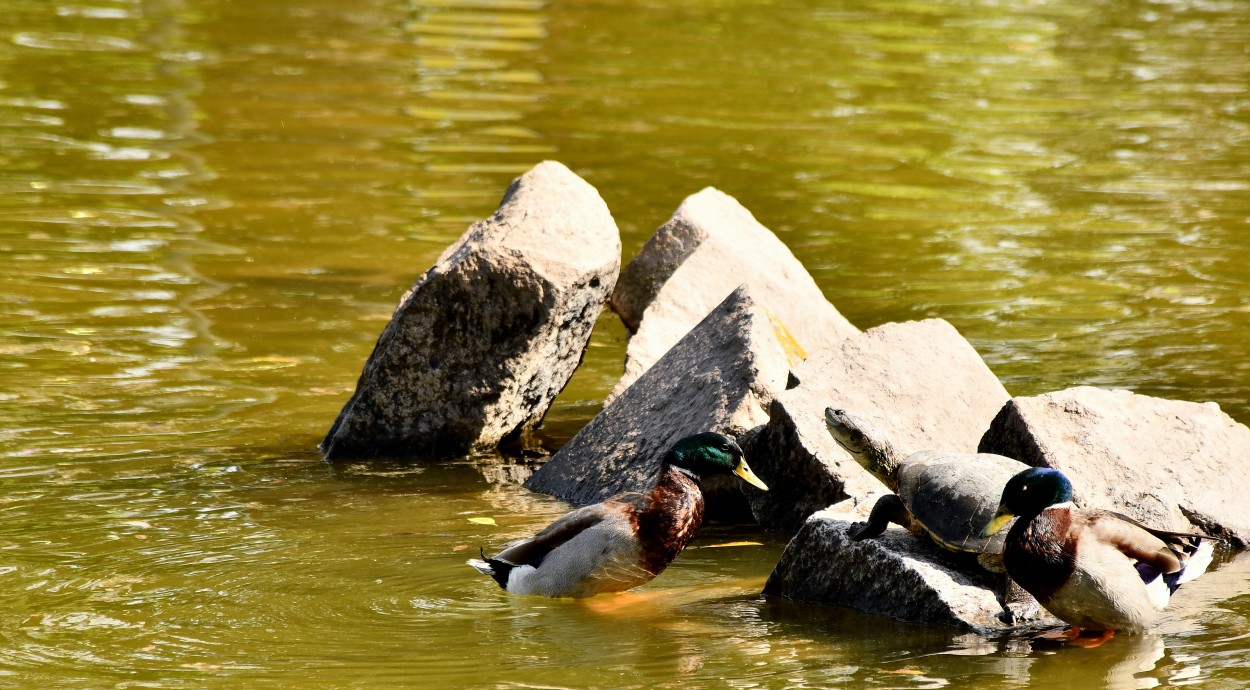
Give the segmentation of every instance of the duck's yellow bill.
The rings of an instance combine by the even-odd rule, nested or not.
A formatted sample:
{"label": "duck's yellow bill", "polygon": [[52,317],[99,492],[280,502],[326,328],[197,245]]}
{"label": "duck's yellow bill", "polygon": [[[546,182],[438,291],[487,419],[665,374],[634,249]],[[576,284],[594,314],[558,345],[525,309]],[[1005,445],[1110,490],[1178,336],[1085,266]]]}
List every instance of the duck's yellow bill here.
{"label": "duck's yellow bill", "polygon": [[767,491],[769,490],[768,486],[760,479],[753,472],[744,460],[740,460],[733,472],[738,476],[748,483],[762,490]]}
{"label": "duck's yellow bill", "polygon": [[982,537],[988,537],[1002,530],[1015,516],[1015,515],[1001,505],[994,517],[990,521],[982,531]]}

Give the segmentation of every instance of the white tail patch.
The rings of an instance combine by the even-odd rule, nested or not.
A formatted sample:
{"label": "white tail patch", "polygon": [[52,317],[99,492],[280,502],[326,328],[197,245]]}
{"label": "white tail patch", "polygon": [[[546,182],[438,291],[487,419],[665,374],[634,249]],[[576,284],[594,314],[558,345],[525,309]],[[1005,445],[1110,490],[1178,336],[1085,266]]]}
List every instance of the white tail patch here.
{"label": "white tail patch", "polygon": [[1210,540],[1203,540],[1195,551],[1189,558],[1183,571],[1177,581],[1177,585],[1194,580],[1203,574],[1211,564],[1214,552],[1214,548]]}
{"label": "white tail patch", "polygon": [[484,575],[493,576],[493,568],[488,562],[477,559],[470,559],[466,561],[468,565],[472,567]]}
{"label": "white tail patch", "polygon": [[1162,576],[1157,575],[1149,582],[1145,583],[1146,592],[1151,605],[1157,610],[1161,610],[1165,608],[1169,601],[1171,593],[1167,584]]}
{"label": "white tail patch", "polygon": [[1214,552],[1214,547],[1210,541],[1204,540],[1199,543],[1197,548],[1188,558],[1184,567],[1170,586],[1164,576],[1157,576],[1149,582],[1145,583],[1149,599],[1156,609],[1163,609],[1168,603],[1171,593],[1182,584],[1196,579],[1204,573],[1211,564]]}

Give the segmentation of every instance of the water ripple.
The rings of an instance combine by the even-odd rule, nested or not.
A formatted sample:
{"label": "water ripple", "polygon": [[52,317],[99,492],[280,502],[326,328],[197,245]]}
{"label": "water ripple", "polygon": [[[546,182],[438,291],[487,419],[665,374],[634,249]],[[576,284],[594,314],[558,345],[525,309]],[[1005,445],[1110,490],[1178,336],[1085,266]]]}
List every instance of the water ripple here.
{"label": "water ripple", "polygon": [[[464,564],[466,557],[536,531],[568,507],[517,486],[531,466],[488,457],[441,465],[327,467],[314,451],[401,291],[472,221],[489,215],[510,178],[546,156],[567,161],[608,199],[628,247],[639,245],[685,195],[709,183],[733,193],[780,234],[857,324],[933,315],[954,321],[1015,394],[1085,383],[1216,398],[1230,411],[1248,411],[1245,274],[1247,21],[1235,3],[915,2],[780,4],[749,14],[719,2],[681,5],[480,0],[220,3],[40,3],[0,0],[10,38],[0,44],[0,324],[0,587],[0,682],[33,687],[283,687],[287,685],[433,687],[1069,687],[1084,681],[1245,685],[1245,573],[1215,570],[1157,635],[1113,640],[1098,650],[1033,651],[1025,646],[757,596],[785,535],[749,534],[753,548],[702,548],[741,537],[741,527],[706,526],[697,543],[655,581],[628,594],[578,602],[514,598]],[[605,316],[582,368],[543,431],[557,446],[590,418],[617,374],[625,335]]]}
{"label": "water ripple", "polygon": [[48,50],[65,51],[130,52],[139,50],[138,44],[123,37],[68,33],[50,33],[18,32],[12,36],[13,43],[24,47]]}

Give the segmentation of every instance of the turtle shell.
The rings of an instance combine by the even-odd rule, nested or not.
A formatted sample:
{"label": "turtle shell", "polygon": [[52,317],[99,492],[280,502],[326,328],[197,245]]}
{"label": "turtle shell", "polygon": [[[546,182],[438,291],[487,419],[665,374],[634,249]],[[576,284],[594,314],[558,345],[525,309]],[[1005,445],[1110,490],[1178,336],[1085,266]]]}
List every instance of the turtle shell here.
{"label": "turtle shell", "polygon": [[903,460],[898,469],[898,494],[912,515],[938,543],[951,550],[995,554],[1001,554],[1007,530],[1003,530],[988,538],[981,537],[981,532],[995,514],[1005,486],[1011,477],[1029,467],[1023,463],[1003,456],[982,453],[974,454],[927,450],[912,454]]}

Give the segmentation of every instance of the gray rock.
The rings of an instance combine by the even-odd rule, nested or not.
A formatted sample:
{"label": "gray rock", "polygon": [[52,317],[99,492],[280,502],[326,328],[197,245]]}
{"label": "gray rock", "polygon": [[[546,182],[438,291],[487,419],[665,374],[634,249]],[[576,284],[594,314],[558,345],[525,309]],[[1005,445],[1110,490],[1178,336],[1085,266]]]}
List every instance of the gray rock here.
{"label": "gray rock", "polygon": [[829,350],[814,354],[793,370],[799,384],[779,396],[770,409],[770,421],[745,448],[757,474],[771,486],[768,498],[752,496],[752,510],[761,524],[774,529],[797,530],[811,513],[851,497],[862,504],[884,487],[833,440],[825,428],[823,410],[831,406],[849,411],[875,425],[903,456],[925,449],[972,453],[992,419],[1010,396],[969,343],[949,323],[937,319],[914,322],[888,323],[843,340]]}
{"label": "gray rock", "polygon": [[859,333],[826,299],[816,283],[781,240],[732,197],[711,187],[686,198],[668,222],[661,226],[624,270],[610,303],[632,334],[627,348],[625,373],[608,398],[612,401],[650,367],[731,291],[744,282],[752,287],[752,297],[772,311],[785,324],[802,351],[810,352],[830,346],[842,338]]}
{"label": "gray rock", "polygon": [[537,425],[580,361],[594,324],[616,282],[620,263],[620,236],[608,208],[595,189],[558,162],[542,162],[512,183],[493,217],[473,224],[403,296],[363,369],[356,389],[320,446],[328,459],[448,457],[495,446],[503,439],[523,434]]}
{"label": "gray rock", "polygon": [[[813,603],[841,605],[910,622],[947,625],[985,633],[1012,629],[1002,618],[1003,606],[1001,598],[1004,580],[980,569],[971,554],[953,554],[896,526],[874,539],[857,542],[850,540],[858,516],[826,509],[809,517],[788,545],[765,585],[764,594]],[[1034,625],[1058,621],[1040,617],[1028,623]]]}
{"label": "gray rock", "polygon": [[[791,364],[779,341],[787,338],[753,298],[750,289],[744,286],[734,291],[615,402],[603,410],[525,483],[525,487],[580,504],[595,503],[623,490],[644,491],[652,483],[663,453],[680,437],[712,429],[740,439],[767,420],[766,407],[785,386]],[[709,512],[735,511],[728,503],[738,501],[737,510],[746,510],[737,478],[726,478],[728,488],[705,479],[704,490]]]}
{"label": "gray rock", "polygon": [[1250,430],[1221,411],[1215,403],[1199,403],[1162,399],[1118,390],[1078,387],[1037,396],[1013,398],[1000,412],[980,443],[981,451],[1003,454],[1034,466],[1056,467],[1072,480],[1079,505],[1116,510],[1149,525],[1163,529],[1188,530],[1196,528],[1229,539],[1241,548],[1250,545],[1250,495],[1243,488],[1250,485]]}

